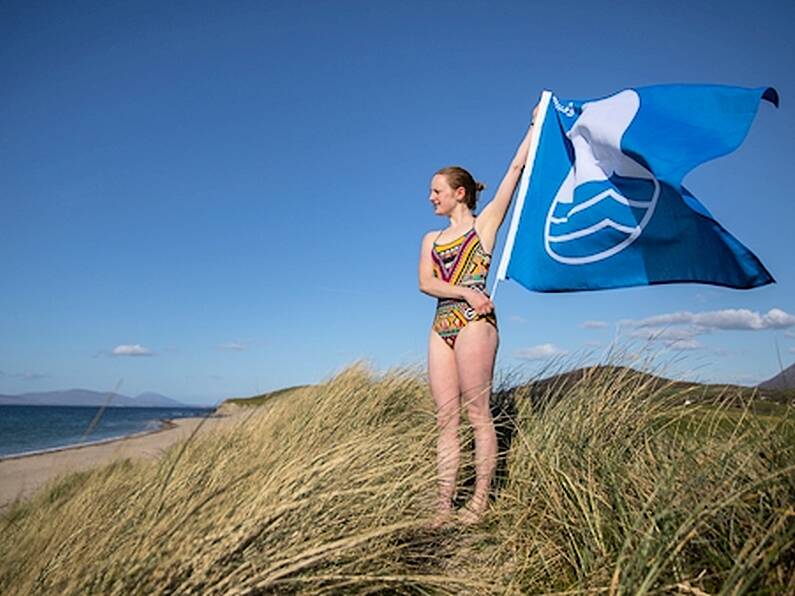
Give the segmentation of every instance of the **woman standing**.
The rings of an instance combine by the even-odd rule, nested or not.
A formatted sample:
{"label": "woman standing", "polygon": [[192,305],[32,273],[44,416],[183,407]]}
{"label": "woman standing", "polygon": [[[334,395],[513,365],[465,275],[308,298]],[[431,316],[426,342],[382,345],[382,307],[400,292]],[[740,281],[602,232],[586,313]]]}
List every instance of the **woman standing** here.
{"label": "woman standing", "polygon": [[497,441],[489,406],[494,363],[499,340],[494,306],[486,292],[486,279],[498,230],[504,219],[526,160],[530,137],[529,128],[494,196],[477,217],[474,213],[478,194],[484,187],[461,167],[446,167],[436,172],[431,181],[429,198],[436,214],[449,218],[449,226],[443,230],[430,232],[423,237],[419,268],[419,285],[421,291],[439,299],[429,339],[428,362],[430,386],[435,404],[438,430],[437,458],[439,489],[435,527],[445,523],[452,515],[452,504],[459,464],[460,449],[458,431],[462,402],[474,431],[476,481],[474,494],[458,514],[462,522],[468,524],[479,522],[488,504],[488,495],[496,462]]}

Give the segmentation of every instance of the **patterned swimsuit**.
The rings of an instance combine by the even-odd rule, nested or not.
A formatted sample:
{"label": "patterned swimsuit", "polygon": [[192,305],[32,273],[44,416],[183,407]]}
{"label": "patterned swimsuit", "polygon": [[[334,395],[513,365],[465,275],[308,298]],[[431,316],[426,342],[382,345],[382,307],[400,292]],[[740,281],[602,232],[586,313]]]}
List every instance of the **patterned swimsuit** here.
{"label": "patterned swimsuit", "polygon": [[[433,275],[453,285],[465,286],[479,290],[485,294],[486,282],[491,256],[486,253],[473,226],[467,233],[451,242],[443,244],[434,243],[432,249]],[[478,316],[465,300],[446,298],[439,298],[432,329],[440,335],[450,347],[454,348],[455,342],[460,331],[471,321],[482,319],[497,327],[495,312]]]}

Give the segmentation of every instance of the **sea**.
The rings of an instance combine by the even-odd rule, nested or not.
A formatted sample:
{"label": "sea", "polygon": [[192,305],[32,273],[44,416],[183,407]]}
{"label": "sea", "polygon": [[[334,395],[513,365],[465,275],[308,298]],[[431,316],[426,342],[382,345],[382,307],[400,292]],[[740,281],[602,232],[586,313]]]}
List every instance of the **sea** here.
{"label": "sea", "polygon": [[95,406],[46,406],[0,405],[0,459],[57,450],[70,446],[98,443],[133,435],[155,431],[164,427],[168,419],[209,416],[214,409],[182,407],[114,407],[102,408]]}

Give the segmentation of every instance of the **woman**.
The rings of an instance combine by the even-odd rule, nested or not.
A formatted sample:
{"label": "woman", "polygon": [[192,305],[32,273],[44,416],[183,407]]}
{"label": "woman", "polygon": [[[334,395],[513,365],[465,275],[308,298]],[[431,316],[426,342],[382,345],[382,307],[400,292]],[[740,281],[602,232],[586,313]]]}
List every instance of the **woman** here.
{"label": "woman", "polygon": [[496,462],[497,441],[489,406],[494,362],[498,345],[498,334],[494,306],[486,292],[486,278],[497,233],[504,219],[527,157],[531,129],[529,128],[492,200],[478,215],[474,214],[478,192],[485,187],[461,167],[448,167],[440,170],[432,177],[429,198],[437,215],[448,217],[450,224],[445,230],[429,232],[423,239],[419,267],[419,285],[421,291],[439,299],[429,339],[428,362],[430,386],[435,404],[438,430],[437,459],[439,486],[437,512],[433,525],[442,525],[451,518],[460,451],[458,436],[461,401],[474,430],[476,482],[474,493],[469,501],[459,512],[459,519],[467,525],[479,521],[488,504],[488,494]]}

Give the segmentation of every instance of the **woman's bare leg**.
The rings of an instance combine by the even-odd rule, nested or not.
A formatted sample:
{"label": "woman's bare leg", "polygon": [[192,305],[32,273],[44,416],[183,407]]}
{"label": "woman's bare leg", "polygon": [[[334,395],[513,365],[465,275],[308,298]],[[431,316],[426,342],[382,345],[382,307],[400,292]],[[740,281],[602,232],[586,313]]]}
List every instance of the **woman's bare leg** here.
{"label": "woman's bare leg", "polygon": [[452,512],[452,499],[455,488],[460,456],[460,449],[458,436],[460,413],[460,392],[454,352],[437,333],[432,330],[429,339],[429,351],[428,355],[430,387],[436,408],[436,416],[439,433],[437,445],[438,495],[436,525],[442,523]]}
{"label": "woman's bare leg", "polygon": [[475,441],[475,459],[476,481],[474,493],[462,514],[466,522],[476,522],[488,504],[488,497],[494,471],[496,466],[497,442],[495,430],[490,410],[490,401],[494,364],[498,343],[497,330],[490,324],[484,321],[477,321],[467,325],[458,335],[455,352],[459,385],[464,406],[469,420],[472,425]]}

